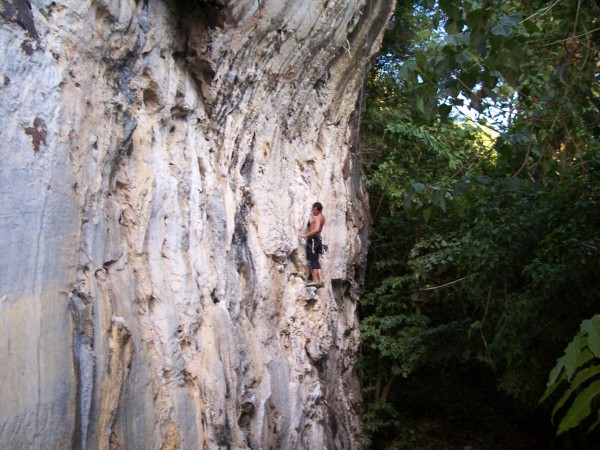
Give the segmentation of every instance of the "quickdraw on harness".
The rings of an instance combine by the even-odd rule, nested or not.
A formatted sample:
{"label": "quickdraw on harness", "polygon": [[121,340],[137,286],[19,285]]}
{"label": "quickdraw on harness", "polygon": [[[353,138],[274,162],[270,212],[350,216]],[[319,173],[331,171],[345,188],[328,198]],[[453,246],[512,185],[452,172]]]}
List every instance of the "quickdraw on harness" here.
{"label": "quickdraw on harness", "polygon": [[[312,253],[314,254],[318,253],[322,255],[326,255],[325,254],[328,250],[328,246],[322,243],[322,239],[321,236],[317,235],[312,237],[311,238],[311,242],[310,244]],[[317,243],[318,241],[318,246],[316,250],[315,252],[315,243]]]}

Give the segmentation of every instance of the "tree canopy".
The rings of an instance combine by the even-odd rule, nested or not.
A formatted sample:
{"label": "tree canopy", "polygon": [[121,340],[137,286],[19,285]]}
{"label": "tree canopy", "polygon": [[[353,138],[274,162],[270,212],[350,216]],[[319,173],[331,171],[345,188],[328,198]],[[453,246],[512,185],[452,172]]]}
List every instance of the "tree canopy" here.
{"label": "tree canopy", "polygon": [[[600,198],[600,114],[600,6],[593,0],[565,1],[421,0],[399,3],[381,52],[366,82],[367,101],[360,146],[372,208],[373,224],[366,292],[361,303],[361,328],[364,350],[360,367],[366,402],[365,425],[372,438],[396,434],[396,448],[416,448],[417,431],[405,425],[408,409],[418,416],[437,414],[447,417],[525,417],[585,449],[598,439],[600,384],[598,353],[564,371],[549,375],[554,367],[566,367],[564,360],[582,354],[581,345],[572,343],[584,322],[589,325],[584,337],[595,348],[599,323],[592,317],[600,311]],[[590,413],[573,416],[573,396],[563,393],[568,388],[588,390],[584,402]],[[585,369],[592,375],[576,384],[573,379]],[[558,426],[562,417],[575,423],[568,428]]]}

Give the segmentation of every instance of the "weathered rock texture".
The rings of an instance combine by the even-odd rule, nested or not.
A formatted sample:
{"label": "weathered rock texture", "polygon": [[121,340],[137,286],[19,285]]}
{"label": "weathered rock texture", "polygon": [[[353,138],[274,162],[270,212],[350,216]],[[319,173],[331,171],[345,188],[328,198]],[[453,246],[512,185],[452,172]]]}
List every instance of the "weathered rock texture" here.
{"label": "weathered rock texture", "polygon": [[[357,102],[366,67],[375,50],[394,3],[386,0],[60,0],[0,0],[0,253],[0,447],[38,449],[92,448],[155,449],[242,448],[265,449],[348,449],[360,447],[359,396],[353,369],[359,342],[355,312],[366,248],[367,206],[354,153]],[[299,238],[315,200],[322,201],[328,222],[323,236],[331,249],[323,264],[328,286],[316,292],[304,287],[307,275],[303,244]]]}

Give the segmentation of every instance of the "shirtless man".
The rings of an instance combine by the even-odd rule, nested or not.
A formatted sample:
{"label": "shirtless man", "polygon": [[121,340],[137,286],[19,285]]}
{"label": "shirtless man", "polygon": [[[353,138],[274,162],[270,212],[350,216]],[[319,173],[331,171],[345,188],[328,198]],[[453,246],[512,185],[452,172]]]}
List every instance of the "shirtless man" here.
{"label": "shirtless man", "polygon": [[308,224],[309,230],[306,234],[299,234],[300,237],[307,238],[306,249],[306,254],[310,267],[312,278],[312,282],[307,283],[306,286],[312,286],[318,289],[324,286],[323,278],[319,258],[322,248],[321,232],[325,223],[325,218],[322,212],[323,208],[321,202],[315,202],[312,207],[312,216]]}

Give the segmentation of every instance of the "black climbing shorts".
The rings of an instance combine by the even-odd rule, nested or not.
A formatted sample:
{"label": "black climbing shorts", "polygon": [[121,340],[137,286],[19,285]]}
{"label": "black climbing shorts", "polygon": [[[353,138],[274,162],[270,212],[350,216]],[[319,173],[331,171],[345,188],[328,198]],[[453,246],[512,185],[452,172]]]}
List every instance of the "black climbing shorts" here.
{"label": "black climbing shorts", "polygon": [[309,263],[311,269],[321,269],[319,261],[319,256],[322,251],[322,241],[320,236],[312,236],[307,239],[306,252],[307,259]]}

